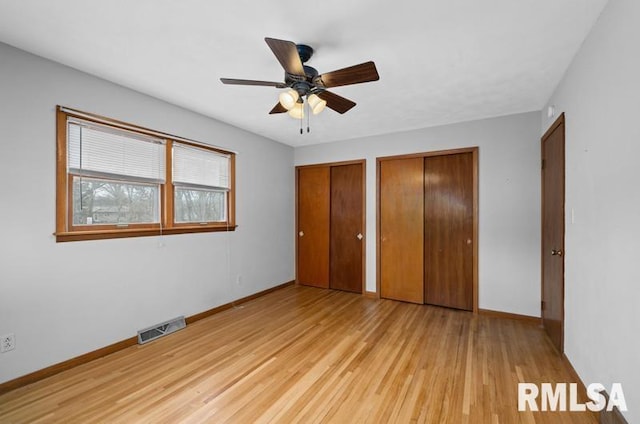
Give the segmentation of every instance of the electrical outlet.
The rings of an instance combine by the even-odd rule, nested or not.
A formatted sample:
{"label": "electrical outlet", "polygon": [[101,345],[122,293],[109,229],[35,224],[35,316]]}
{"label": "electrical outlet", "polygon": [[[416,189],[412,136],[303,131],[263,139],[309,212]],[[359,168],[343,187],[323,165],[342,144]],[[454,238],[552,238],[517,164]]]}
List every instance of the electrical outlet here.
{"label": "electrical outlet", "polygon": [[15,336],[12,332],[11,334],[4,335],[0,337],[0,353],[4,353],[15,349]]}
{"label": "electrical outlet", "polygon": [[237,275],[236,283],[238,286],[242,286],[242,277],[241,275]]}

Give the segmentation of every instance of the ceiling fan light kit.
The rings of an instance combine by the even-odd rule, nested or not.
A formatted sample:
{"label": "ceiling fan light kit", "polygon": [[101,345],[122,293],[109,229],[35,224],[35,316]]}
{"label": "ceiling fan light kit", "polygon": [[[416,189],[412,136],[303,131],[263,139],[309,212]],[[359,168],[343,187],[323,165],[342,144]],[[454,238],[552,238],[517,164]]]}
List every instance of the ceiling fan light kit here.
{"label": "ceiling fan light kit", "polygon": [[304,104],[301,102],[297,102],[288,112],[289,116],[290,116],[296,119],[300,119],[304,118]]}
{"label": "ceiling fan light kit", "polygon": [[298,92],[292,89],[282,92],[279,96],[279,101],[282,106],[287,110],[291,110],[296,104],[299,98]]}
{"label": "ceiling fan light kit", "polygon": [[323,111],[327,104],[328,103],[315,94],[309,94],[307,97],[307,102],[313,114],[316,115]]}
{"label": "ceiling fan light kit", "polygon": [[326,107],[342,114],[354,107],[356,103],[327,90],[329,88],[380,80],[375,64],[371,61],[323,74],[319,74],[315,68],[303,64],[313,56],[313,50],[310,46],[289,41],[270,38],[265,38],[265,41],[276,57],[285,71],[284,83],[267,81],[221,78],[223,84],[240,85],[270,86],[277,88],[289,88],[279,95],[279,101],[269,113],[274,114],[288,112],[290,116],[301,120],[304,116],[304,97],[312,114],[318,114]]}

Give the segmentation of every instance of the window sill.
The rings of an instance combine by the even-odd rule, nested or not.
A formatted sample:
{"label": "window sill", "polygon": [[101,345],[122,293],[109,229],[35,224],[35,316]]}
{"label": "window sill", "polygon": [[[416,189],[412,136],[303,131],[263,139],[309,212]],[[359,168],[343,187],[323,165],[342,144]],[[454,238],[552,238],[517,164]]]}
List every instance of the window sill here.
{"label": "window sill", "polygon": [[57,242],[67,242],[89,240],[95,240],[119,238],[152,236],[196,233],[236,231],[237,225],[217,225],[215,226],[184,226],[160,229],[156,228],[152,229],[124,229],[104,230],[86,231],[64,232],[54,233]]}

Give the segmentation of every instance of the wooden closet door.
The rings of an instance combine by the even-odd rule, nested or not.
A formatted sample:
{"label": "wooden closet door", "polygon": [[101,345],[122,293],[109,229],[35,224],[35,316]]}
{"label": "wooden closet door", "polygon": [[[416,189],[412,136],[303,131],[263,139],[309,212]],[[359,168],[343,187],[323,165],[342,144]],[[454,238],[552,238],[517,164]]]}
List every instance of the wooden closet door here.
{"label": "wooden closet door", "polygon": [[331,166],[330,245],[330,288],[361,293],[363,289],[363,212],[364,208],[363,199],[363,164],[357,164]]}
{"label": "wooden closet door", "polygon": [[473,310],[473,157],[471,152],[438,156],[426,157],[424,166],[425,184],[424,189],[425,233],[425,303],[467,310]]}
{"label": "wooden closet door", "polygon": [[379,164],[380,246],[380,297],[416,303],[424,304],[424,261],[424,241],[423,237],[424,219],[424,158],[417,158],[382,160]]}
{"label": "wooden closet door", "polygon": [[542,317],[543,325],[552,342],[559,352],[563,353],[564,341],[564,248],[565,226],[564,220],[565,206],[565,123],[563,114],[542,139],[542,157],[544,165],[542,172],[542,309]]}
{"label": "wooden closet door", "polygon": [[329,166],[298,169],[297,218],[298,227],[297,250],[297,282],[301,284],[324,288],[329,288],[329,237],[330,197],[330,170]]}

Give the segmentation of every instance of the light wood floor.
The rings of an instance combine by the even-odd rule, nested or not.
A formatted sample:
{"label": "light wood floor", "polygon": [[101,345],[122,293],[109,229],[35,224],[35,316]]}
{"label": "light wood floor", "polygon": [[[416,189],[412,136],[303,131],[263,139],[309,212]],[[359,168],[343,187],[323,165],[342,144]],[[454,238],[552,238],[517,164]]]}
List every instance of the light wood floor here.
{"label": "light wood floor", "polygon": [[551,423],[596,423],[595,417],[589,413],[517,413],[517,382],[572,382],[571,377],[539,327],[530,323],[481,316],[475,318],[471,313],[383,300],[372,300],[356,294],[303,287],[291,286],[192,324],[186,329],[143,346],[133,347],[0,396],[0,423],[296,423]]}

